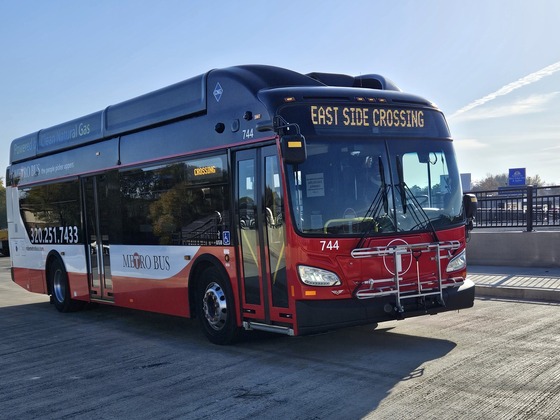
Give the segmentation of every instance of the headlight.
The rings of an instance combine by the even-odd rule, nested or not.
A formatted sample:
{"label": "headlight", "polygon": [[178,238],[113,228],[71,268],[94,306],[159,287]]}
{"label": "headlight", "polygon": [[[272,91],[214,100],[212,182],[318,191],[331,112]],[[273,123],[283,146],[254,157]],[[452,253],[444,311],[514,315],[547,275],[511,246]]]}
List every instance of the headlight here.
{"label": "headlight", "polygon": [[335,273],[325,270],[313,267],[300,265],[298,268],[300,278],[303,283],[307,285],[314,286],[334,286],[341,285],[341,282],[339,278]]}
{"label": "headlight", "polygon": [[456,256],[450,260],[447,267],[446,272],[452,272],[461,270],[465,268],[466,266],[466,250],[463,250]]}

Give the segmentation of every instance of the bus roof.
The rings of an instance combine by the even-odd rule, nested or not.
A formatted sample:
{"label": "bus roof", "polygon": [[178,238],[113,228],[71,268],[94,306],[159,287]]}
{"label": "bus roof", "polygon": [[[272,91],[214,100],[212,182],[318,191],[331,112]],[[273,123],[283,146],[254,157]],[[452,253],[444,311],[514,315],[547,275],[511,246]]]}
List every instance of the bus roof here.
{"label": "bus roof", "polygon": [[208,96],[212,95],[219,103],[220,89],[216,86],[208,86],[208,78],[211,73],[216,72],[236,81],[243,90],[257,100],[257,93],[263,89],[298,87],[317,87],[334,86],[346,88],[363,88],[399,91],[394,83],[380,75],[364,75],[356,77],[341,74],[313,73],[306,75],[282,68],[260,65],[245,65],[210,71],[206,73],[126,101],[110,106],[102,110],[13,140],[10,151],[10,164],[21,162],[34,158],[106,139],[117,137],[124,134],[182,119],[205,114],[208,110]]}

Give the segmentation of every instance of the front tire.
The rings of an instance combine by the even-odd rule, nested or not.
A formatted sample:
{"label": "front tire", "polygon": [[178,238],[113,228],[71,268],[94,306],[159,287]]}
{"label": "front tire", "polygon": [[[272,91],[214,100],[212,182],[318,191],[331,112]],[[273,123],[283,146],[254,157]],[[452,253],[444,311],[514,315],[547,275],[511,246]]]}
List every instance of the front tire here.
{"label": "front tire", "polygon": [[236,323],[236,316],[234,299],[229,282],[216,267],[208,267],[202,273],[198,285],[196,306],[197,310],[197,314],[204,332],[207,337],[212,343],[220,345],[229,344],[233,342],[237,339],[240,330]]}
{"label": "front tire", "polygon": [[61,260],[57,258],[51,263],[49,270],[49,278],[52,301],[56,309],[60,312],[70,312],[78,310],[83,307],[84,303],[80,301],[72,300],[67,273]]}

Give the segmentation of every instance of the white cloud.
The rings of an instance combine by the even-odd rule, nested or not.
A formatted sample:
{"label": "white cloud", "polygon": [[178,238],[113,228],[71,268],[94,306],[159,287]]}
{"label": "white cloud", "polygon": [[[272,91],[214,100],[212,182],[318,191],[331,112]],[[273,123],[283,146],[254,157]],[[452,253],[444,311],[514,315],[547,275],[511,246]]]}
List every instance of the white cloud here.
{"label": "white cloud", "polygon": [[477,150],[482,149],[488,147],[488,145],[484,143],[477,139],[455,139],[454,142],[454,146],[456,150],[461,151]]}
{"label": "white cloud", "polygon": [[460,109],[450,116],[451,119],[455,118],[499,97],[506,95],[522,87],[536,82],[559,71],[560,71],[560,62],[557,62],[536,72],[530,74],[514,82],[508,84],[499,89],[498,90],[472,102]]}
{"label": "white cloud", "polygon": [[[560,149],[560,145],[555,146],[547,147],[546,147],[542,149],[542,152],[548,152],[553,151],[555,152],[559,150]],[[554,158],[555,159],[557,160],[557,158],[555,155]]]}
{"label": "white cloud", "polygon": [[551,93],[536,95],[532,95],[509,104],[505,105],[481,109],[472,110],[461,114],[455,113],[450,117],[454,122],[458,122],[478,120],[495,118],[508,117],[525,114],[537,113],[545,110],[547,104],[556,98],[560,93],[560,92],[551,92]]}

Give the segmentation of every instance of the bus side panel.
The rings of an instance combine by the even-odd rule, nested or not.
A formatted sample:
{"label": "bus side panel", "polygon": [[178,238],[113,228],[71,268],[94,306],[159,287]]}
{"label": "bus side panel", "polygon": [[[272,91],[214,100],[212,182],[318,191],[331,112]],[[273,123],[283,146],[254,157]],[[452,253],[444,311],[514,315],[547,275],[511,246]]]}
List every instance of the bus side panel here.
{"label": "bus side panel", "polygon": [[160,280],[113,276],[113,281],[114,299],[115,305],[128,308],[179,316],[188,317],[190,313],[186,278],[182,275],[165,280]]}
{"label": "bus side panel", "polygon": [[[72,299],[89,301],[89,291],[87,271],[83,245],[61,245],[33,244],[27,239],[15,239],[11,240],[11,244],[13,251],[11,258],[13,270],[14,282],[30,292],[47,294],[47,269],[46,262],[50,255],[55,254],[62,260],[67,273]],[[26,232],[21,223],[17,230],[27,236]]]}
{"label": "bus side panel", "polygon": [[47,293],[46,287],[45,274],[44,270],[33,269],[17,267],[13,266],[13,274],[14,282],[23,288],[31,292],[45,294]]}
{"label": "bus side panel", "polygon": [[189,312],[187,286],[188,267],[200,247],[195,246],[191,247],[134,245],[110,245],[110,254],[112,281],[112,291],[115,305],[129,308],[182,316],[187,316]]}
{"label": "bus side panel", "polygon": [[68,275],[69,286],[72,299],[86,301],[90,300],[89,282],[88,278],[86,258],[84,253],[84,249],[83,245],[60,245],[54,250],[62,260]]}
{"label": "bus side panel", "polygon": [[231,280],[234,293],[238,299],[234,264],[230,259],[234,254],[233,248],[227,247],[171,246],[138,246],[112,245],[111,250],[111,264],[114,301],[115,305],[129,308],[185,317],[190,317],[194,315],[189,303],[189,287],[188,282],[193,263],[200,255],[210,255],[222,264]]}
{"label": "bus side panel", "polygon": [[[6,190],[8,233],[8,239],[10,251],[10,255],[13,256],[13,252],[15,251],[15,244],[14,240],[23,237],[24,233],[24,229],[22,229],[22,225],[17,225],[15,220],[20,220],[18,217],[19,215],[18,188],[6,186]],[[13,265],[13,257],[11,257],[12,263]]]}
{"label": "bus side panel", "polygon": [[90,302],[88,279],[88,275],[84,273],[80,273],[68,272],[69,286],[72,299],[84,301]]}

